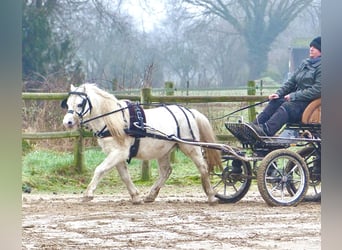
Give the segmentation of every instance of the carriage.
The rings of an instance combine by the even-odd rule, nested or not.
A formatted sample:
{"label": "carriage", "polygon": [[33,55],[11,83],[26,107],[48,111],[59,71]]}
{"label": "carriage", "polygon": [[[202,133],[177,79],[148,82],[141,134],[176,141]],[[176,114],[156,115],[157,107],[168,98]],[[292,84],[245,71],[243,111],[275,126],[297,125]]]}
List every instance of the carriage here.
{"label": "carriage", "polygon": [[[321,99],[317,99],[310,103],[303,114],[302,121],[296,124],[287,124],[278,136],[271,137],[258,135],[254,129],[247,123],[243,122],[242,117],[229,117],[225,124],[226,128],[240,141],[241,147],[233,150],[223,151],[222,156],[225,167],[222,172],[213,174],[214,186],[218,192],[217,197],[223,202],[229,203],[238,201],[244,197],[250,188],[253,179],[256,179],[259,192],[265,201],[272,206],[289,206],[296,205],[301,201],[321,201],[321,121],[320,117],[321,111]],[[239,171],[233,170],[237,167]]]}
{"label": "carriage", "polygon": [[[131,102],[127,100],[118,100],[112,95],[92,84],[83,84],[78,87],[72,86],[67,99],[63,101],[61,107],[68,109],[63,121],[64,126],[70,129],[80,126],[90,129],[98,139],[99,144],[107,155],[106,159],[96,167],[93,177],[84,193],[83,200],[88,201],[94,198],[94,192],[99,182],[105,174],[115,167],[126,186],[134,205],[143,202],[153,202],[167,179],[171,175],[170,153],[176,147],[193,160],[200,173],[203,190],[207,196],[209,204],[214,204],[218,201],[224,203],[232,203],[241,200],[247,193],[251,186],[252,181],[256,179],[259,191],[266,203],[272,206],[294,206],[303,200],[320,201],[321,191],[320,159],[321,149],[320,100],[312,102],[304,113],[302,122],[298,124],[288,124],[279,136],[273,137],[259,136],[254,129],[239,116],[229,116],[225,124],[226,128],[240,141],[242,147],[233,147],[227,144],[216,143],[214,132],[208,119],[198,111],[174,104],[170,105],[160,104],[156,107],[144,110],[140,104]],[[159,167],[159,176],[146,197],[142,200],[129,175],[126,164],[133,157],[144,160],[157,159]]]}

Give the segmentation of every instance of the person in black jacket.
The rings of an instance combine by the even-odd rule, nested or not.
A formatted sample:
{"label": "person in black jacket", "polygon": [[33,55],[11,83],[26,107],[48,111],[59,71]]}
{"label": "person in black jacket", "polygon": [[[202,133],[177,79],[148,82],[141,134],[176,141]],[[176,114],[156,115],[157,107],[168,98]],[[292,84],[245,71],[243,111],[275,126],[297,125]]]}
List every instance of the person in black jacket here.
{"label": "person in black jacket", "polygon": [[303,113],[308,104],[313,100],[321,97],[321,37],[317,37],[310,42],[309,58],[304,59],[300,66],[295,71],[291,77],[286,81],[282,87],[268,97],[270,101],[265,108],[250,125],[254,128],[259,135],[266,136],[273,136],[285,124],[289,122],[293,123],[300,122]]}

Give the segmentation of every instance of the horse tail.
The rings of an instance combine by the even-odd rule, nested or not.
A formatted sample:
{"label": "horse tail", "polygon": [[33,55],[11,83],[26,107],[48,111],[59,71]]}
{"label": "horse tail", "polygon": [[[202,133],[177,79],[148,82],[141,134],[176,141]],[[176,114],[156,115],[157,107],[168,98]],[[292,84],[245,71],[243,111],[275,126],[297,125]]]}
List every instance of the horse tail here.
{"label": "horse tail", "polygon": [[[191,110],[195,116],[195,118],[200,134],[200,141],[206,142],[209,143],[216,143],[216,137],[214,133],[213,129],[209,121],[206,116],[196,110]],[[208,166],[208,171],[211,172],[213,171],[215,167],[220,167],[218,168],[222,169],[221,157],[221,153],[220,150],[203,147],[204,151],[205,158],[207,162]]]}

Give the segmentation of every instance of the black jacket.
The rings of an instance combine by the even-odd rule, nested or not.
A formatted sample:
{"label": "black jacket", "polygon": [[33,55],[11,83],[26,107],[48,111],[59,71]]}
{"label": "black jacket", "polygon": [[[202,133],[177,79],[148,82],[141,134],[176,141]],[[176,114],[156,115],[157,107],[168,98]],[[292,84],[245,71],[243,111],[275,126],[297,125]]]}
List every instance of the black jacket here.
{"label": "black jacket", "polygon": [[321,97],[321,61],[320,59],[313,63],[311,62],[310,58],[306,58],[308,59],[303,60],[302,64],[298,67],[294,73],[282,87],[278,90],[276,92],[280,97],[284,97],[285,95],[290,94],[290,101],[307,101],[309,102],[320,97]]}

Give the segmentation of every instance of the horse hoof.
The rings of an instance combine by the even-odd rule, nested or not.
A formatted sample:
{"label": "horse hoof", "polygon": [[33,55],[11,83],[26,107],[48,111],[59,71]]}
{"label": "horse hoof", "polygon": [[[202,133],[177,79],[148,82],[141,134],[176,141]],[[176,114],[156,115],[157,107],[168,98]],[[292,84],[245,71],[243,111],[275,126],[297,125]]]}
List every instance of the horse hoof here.
{"label": "horse hoof", "polygon": [[82,202],[88,202],[92,200],[93,200],[94,197],[90,196],[86,196],[82,197]]}
{"label": "horse hoof", "polygon": [[208,200],[208,202],[210,206],[214,206],[218,204],[219,204],[219,200],[220,199],[214,198],[210,200]]}
{"label": "horse hoof", "polygon": [[147,197],[145,197],[144,202],[147,203],[151,203],[155,201],[155,198]]}
{"label": "horse hoof", "polygon": [[217,201],[213,201],[215,202],[209,202],[209,206],[215,206],[219,204],[219,202]]}
{"label": "horse hoof", "polygon": [[139,201],[132,201],[132,204],[135,205],[139,205],[143,203],[143,201],[141,200],[137,200]]}

